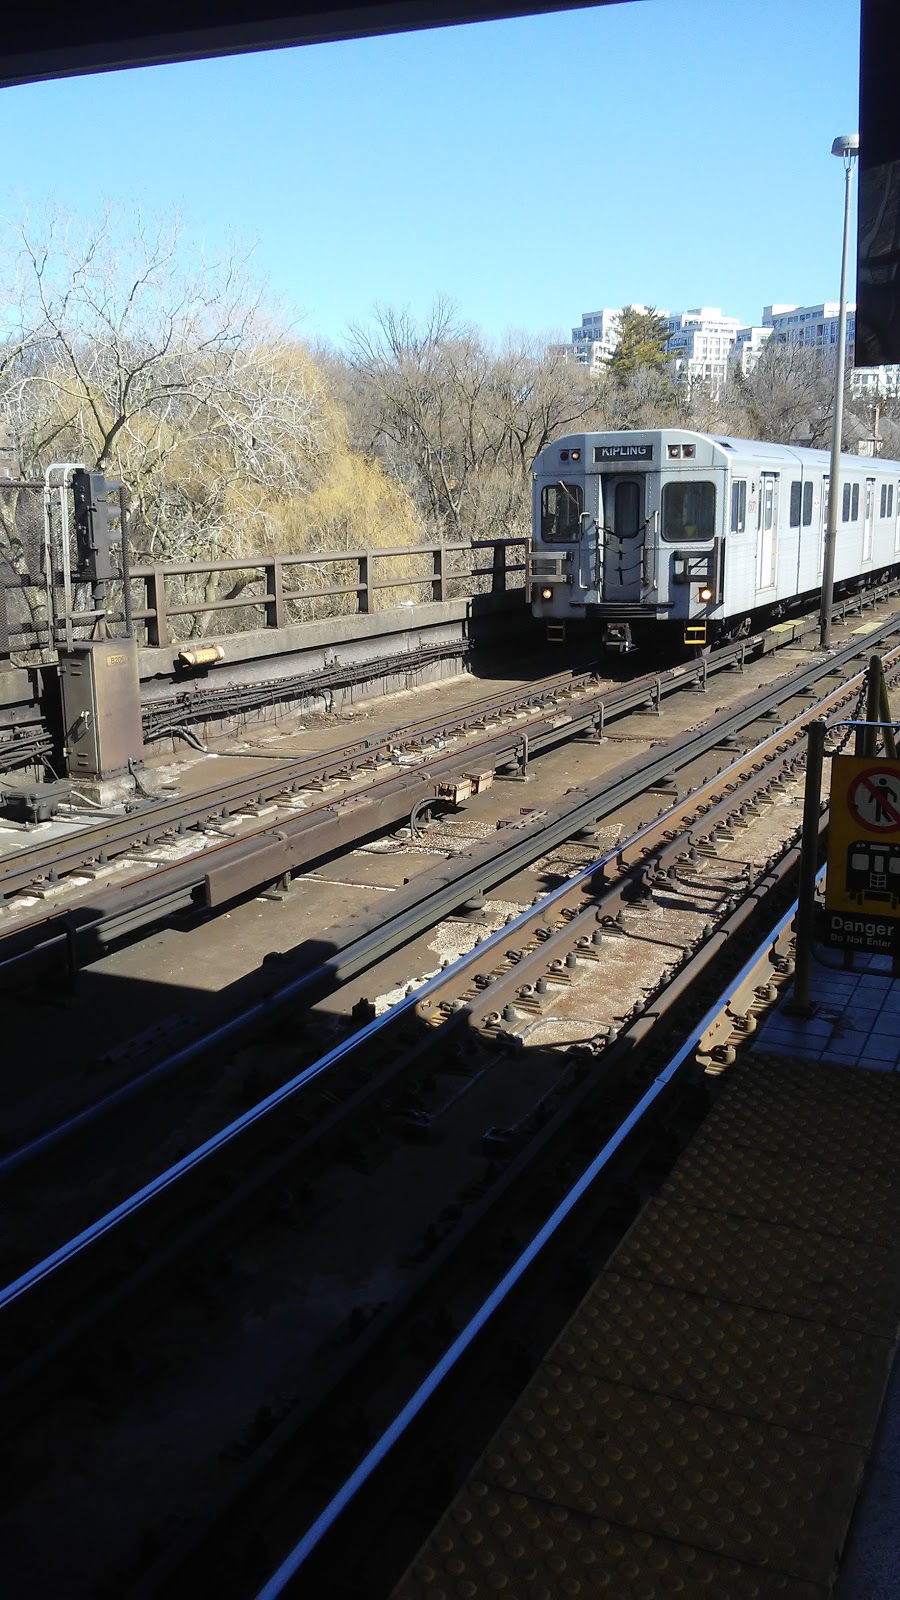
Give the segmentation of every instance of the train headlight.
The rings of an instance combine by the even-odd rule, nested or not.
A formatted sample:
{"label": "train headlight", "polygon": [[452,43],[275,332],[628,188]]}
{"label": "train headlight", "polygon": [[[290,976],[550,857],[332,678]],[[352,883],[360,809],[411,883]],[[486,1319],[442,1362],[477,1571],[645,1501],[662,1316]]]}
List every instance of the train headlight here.
{"label": "train headlight", "polygon": [[699,589],[699,601],[706,603],[712,601],[713,597],[713,589],[709,585],[705,585]]}
{"label": "train headlight", "polygon": [[542,600],[548,601],[553,598],[553,590],[549,587],[544,587],[541,592],[541,596]]}

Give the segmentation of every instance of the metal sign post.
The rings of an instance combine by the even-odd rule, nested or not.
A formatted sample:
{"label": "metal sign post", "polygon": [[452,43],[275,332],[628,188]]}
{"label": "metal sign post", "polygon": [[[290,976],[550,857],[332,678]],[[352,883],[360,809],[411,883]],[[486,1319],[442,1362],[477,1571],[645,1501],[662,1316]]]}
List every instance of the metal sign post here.
{"label": "metal sign post", "polygon": [[821,812],[821,789],[827,723],[818,719],[809,726],[804,804],[796,927],[795,981],[791,1010],[807,1015],[811,1008],[810,996],[812,956],[814,939],[815,893],[818,863],[819,827]]}
{"label": "metal sign post", "polygon": [[[832,756],[824,925],[818,932],[826,944],[843,950],[851,964],[853,951],[892,956],[896,967],[900,951],[900,766],[882,659],[873,655],[867,676],[867,719],[852,719],[836,725],[856,732],[855,756]],[[809,726],[796,931],[796,975],[791,1010],[810,1015],[812,959],[817,930],[815,895],[821,809],[821,787],[827,725],[819,720]],[[880,734],[888,755],[876,755]]]}

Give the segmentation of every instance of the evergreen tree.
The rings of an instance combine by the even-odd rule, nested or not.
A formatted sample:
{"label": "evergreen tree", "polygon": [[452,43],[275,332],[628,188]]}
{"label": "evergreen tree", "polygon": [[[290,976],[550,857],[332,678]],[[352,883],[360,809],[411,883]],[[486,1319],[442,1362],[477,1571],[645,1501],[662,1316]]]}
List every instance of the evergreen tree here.
{"label": "evergreen tree", "polygon": [[640,368],[661,368],[667,359],[666,347],[669,336],[666,320],[652,308],[642,312],[631,306],[627,306],[622,310],[619,338],[616,350],[610,361],[610,370],[615,379],[620,382]]}

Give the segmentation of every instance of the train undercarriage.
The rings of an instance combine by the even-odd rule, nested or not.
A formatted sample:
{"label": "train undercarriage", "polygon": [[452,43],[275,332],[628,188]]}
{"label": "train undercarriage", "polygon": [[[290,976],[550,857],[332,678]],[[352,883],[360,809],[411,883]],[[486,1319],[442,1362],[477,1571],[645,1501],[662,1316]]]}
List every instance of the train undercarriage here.
{"label": "train undercarriage", "polygon": [[[813,608],[819,597],[819,590],[809,590],[792,598],[757,607],[741,616],[679,619],[648,615],[648,608],[636,604],[627,606],[586,605],[578,616],[571,619],[546,619],[546,639],[552,643],[563,643],[600,630],[602,648],[610,654],[628,654],[638,651],[670,656],[686,652],[691,654],[720,645],[739,641],[772,626],[799,612]],[[836,583],[834,588],[835,600],[860,593],[900,574],[900,563]]]}

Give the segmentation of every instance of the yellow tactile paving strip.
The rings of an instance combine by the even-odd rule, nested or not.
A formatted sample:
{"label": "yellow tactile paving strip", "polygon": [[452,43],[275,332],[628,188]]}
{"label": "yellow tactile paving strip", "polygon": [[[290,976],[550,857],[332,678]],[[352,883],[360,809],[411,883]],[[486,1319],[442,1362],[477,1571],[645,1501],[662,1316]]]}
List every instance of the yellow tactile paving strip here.
{"label": "yellow tactile paving strip", "polygon": [[809,1321],[707,1298],[646,1281],[623,1277],[608,1269],[595,1285],[555,1346],[548,1364],[736,1413],[765,1422],[862,1445],[873,1429],[893,1348],[890,1340]]}
{"label": "yellow tactile paving strip", "polygon": [[892,1360],[900,1314],[900,1076],[760,1057],[736,1067],[719,1103],[657,1197],[642,1212],[395,1591],[395,1600],[475,1600],[501,1593],[510,1600],[602,1595],[618,1600],[826,1599],[848,1523]]}

